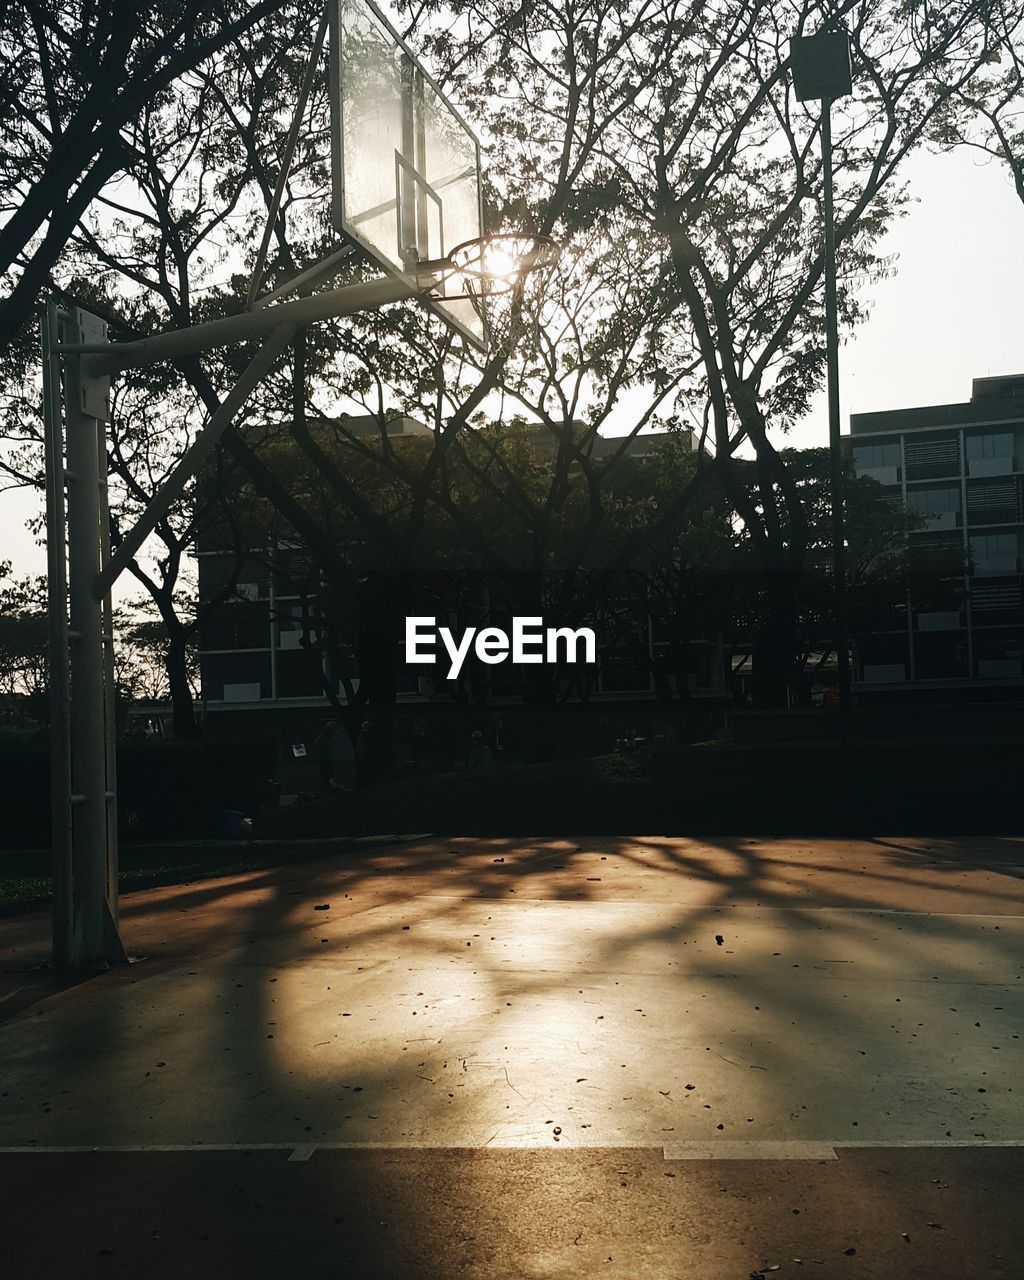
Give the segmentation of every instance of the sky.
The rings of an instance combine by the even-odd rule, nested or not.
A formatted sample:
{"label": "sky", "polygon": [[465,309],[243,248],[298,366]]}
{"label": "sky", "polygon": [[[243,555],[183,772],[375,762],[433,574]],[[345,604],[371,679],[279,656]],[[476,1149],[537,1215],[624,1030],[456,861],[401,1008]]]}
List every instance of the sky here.
{"label": "sky", "polygon": [[[916,154],[905,170],[915,202],[909,214],[889,230],[882,252],[896,256],[895,275],[865,287],[872,309],[866,322],[844,341],[840,359],[841,405],[844,431],[851,413],[967,401],[973,377],[1024,373],[1024,325],[1021,320],[1024,291],[1024,209],[1004,168],[966,150],[944,155]],[[45,572],[45,552],[24,524],[41,504],[36,495],[23,492],[0,493],[0,560],[11,559],[16,575]],[[792,429],[787,442],[804,448],[828,443],[825,395],[823,391],[805,420]],[[126,580],[127,595],[135,592]]]}
{"label": "sky", "polygon": [[[916,202],[910,214],[890,229],[882,252],[897,255],[896,276],[873,284],[864,294],[873,303],[869,319],[843,344],[840,359],[841,405],[844,432],[850,414],[970,400],[972,378],[1024,373],[1024,325],[1021,320],[1024,295],[1024,206],[1016,195],[1006,169],[967,149],[944,155],[917,154],[905,169]],[[792,443],[802,446],[827,444],[826,399],[822,392],[814,409],[792,433]]]}

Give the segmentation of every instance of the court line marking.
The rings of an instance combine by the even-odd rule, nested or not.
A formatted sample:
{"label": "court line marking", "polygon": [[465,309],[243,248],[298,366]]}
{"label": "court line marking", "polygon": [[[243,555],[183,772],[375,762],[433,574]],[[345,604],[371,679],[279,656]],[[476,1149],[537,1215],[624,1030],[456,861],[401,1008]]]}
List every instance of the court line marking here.
{"label": "court line marking", "polygon": [[[772,904],[768,905],[746,902],[715,904],[697,902],[689,904],[675,900],[655,900],[640,902],[632,899],[606,898],[581,902],[523,896],[512,902],[505,897],[468,897],[463,894],[413,894],[414,900],[456,902],[472,905],[482,902],[489,904],[496,901],[514,907],[532,908],[542,906],[566,909],[595,906],[634,908],[643,912],[683,909],[689,913],[710,914],[745,911],[767,915],[793,913],[805,914],[834,913],[950,918],[1024,920],[1024,914],[1017,912],[952,912],[919,910],[911,907],[859,906],[806,906],[799,903]],[[390,899],[377,904],[368,910],[377,911],[406,905],[405,900],[397,904]],[[952,888],[936,886],[935,892],[957,892]]]}
{"label": "court line marking", "polygon": [[[562,1145],[558,1150],[587,1151],[662,1151],[665,1161],[710,1160],[838,1160],[840,1151],[855,1149],[954,1149],[1024,1149],[1024,1138],[999,1140],[908,1139],[896,1140],[729,1140],[687,1141],[670,1144],[623,1143],[587,1144],[583,1146]],[[483,1150],[480,1144],[431,1144],[419,1142],[336,1142],[298,1143],[291,1142],[85,1145],[22,1145],[0,1146],[0,1155],[146,1154],[153,1153],[233,1153],[255,1151],[289,1152],[288,1162],[307,1162],[318,1151],[371,1150],[389,1151],[410,1150]],[[537,1144],[503,1144],[488,1150],[551,1151],[552,1147]]]}
{"label": "court line marking", "polygon": [[829,1142],[802,1140],[756,1141],[734,1140],[687,1141],[663,1145],[665,1161],[705,1160],[781,1160],[790,1161],[813,1160],[838,1160],[834,1143]]}

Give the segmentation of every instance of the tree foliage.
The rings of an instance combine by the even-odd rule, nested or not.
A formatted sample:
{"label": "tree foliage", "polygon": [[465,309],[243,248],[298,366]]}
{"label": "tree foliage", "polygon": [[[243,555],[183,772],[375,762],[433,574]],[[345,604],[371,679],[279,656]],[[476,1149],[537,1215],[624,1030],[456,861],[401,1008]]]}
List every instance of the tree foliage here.
{"label": "tree foliage", "polygon": [[[901,162],[947,123],[956,104],[997,105],[1009,84],[992,72],[994,51],[1018,48],[1019,0],[880,0],[869,5],[855,0],[641,0],[522,4],[493,0],[409,0],[410,37],[485,137],[490,224],[554,234],[564,247],[559,267],[512,297],[507,341],[482,358],[420,311],[398,306],[299,336],[224,440],[223,454],[311,554],[330,589],[340,596],[368,563],[396,582],[440,543],[481,570],[584,571],[629,571],[658,556],[725,503],[735,516],[768,598],[758,639],[768,699],[782,698],[800,611],[800,581],[817,554],[807,496],[782,451],[781,436],[806,412],[823,379],[822,182],[818,109],[794,103],[788,72],[788,39],[834,21],[849,28],[854,52],[856,91],[834,107],[841,320],[847,328],[865,317],[863,282],[887,269],[879,247],[884,228],[905,209]],[[45,282],[144,333],[238,311],[281,162],[291,111],[321,10],[303,1],[263,23],[268,6],[213,5],[133,10],[116,32],[94,6],[68,6],[48,20],[29,3],[8,11],[0,49],[10,61],[18,141],[0,178],[10,204],[4,232],[15,280],[5,321],[13,334]],[[252,352],[243,345],[123,385],[111,455],[128,514],[215,409]],[[320,70],[303,124],[302,141],[274,227],[266,286],[277,284],[329,250],[326,75]],[[632,491],[628,443],[653,425],[696,432],[696,448],[663,493]],[[181,559],[196,533],[184,510],[163,529],[165,563],[149,592],[172,602]],[[386,424],[404,413],[429,429],[412,453],[392,442]],[[530,470],[520,418],[545,439],[546,463]],[[117,49],[121,63],[104,96],[95,85]],[[335,273],[342,282],[373,269],[355,260]],[[373,441],[350,425],[361,414],[378,423]],[[382,703],[393,689],[393,673],[379,672]],[[303,464],[282,466],[281,440]],[[620,432],[617,450],[596,446],[611,431]],[[69,137],[87,139],[69,160]]]}
{"label": "tree foliage", "polygon": [[39,292],[47,284],[72,233],[108,184],[140,159],[132,135],[137,122],[183,77],[282,8],[278,0],[262,0],[254,4],[221,0],[202,0],[198,3],[137,3],[133,0],[116,0],[100,5],[88,0],[64,0],[57,4],[15,0],[0,11],[0,116],[5,122],[5,144],[0,155],[0,275],[8,277],[8,290],[0,316],[0,349],[10,341],[29,317]]}

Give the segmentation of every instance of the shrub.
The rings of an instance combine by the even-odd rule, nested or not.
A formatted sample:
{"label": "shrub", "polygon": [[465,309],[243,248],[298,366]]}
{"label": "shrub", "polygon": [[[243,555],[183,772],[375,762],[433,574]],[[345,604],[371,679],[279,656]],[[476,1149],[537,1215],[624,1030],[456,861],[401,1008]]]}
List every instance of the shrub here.
{"label": "shrub", "polygon": [[[128,740],[117,744],[118,807],[121,838],[127,841],[219,835],[218,813],[232,808],[251,815],[264,780],[273,773],[277,752],[273,742],[253,739],[236,742]],[[0,730],[0,764],[7,794],[17,802],[8,802],[1,827],[0,848],[36,848],[50,845],[50,814],[48,732],[13,731],[3,726]]]}

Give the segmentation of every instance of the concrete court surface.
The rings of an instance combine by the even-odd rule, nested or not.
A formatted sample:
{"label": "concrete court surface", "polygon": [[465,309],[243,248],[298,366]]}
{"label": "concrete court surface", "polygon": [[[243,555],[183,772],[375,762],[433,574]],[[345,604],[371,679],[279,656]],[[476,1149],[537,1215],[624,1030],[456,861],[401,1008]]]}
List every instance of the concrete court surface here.
{"label": "concrete court surface", "polygon": [[123,935],[137,962],[62,991],[34,967],[46,955],[44,918],[0,921],[0,1012],[14,1011],[0,1029],[0,1220],[9,1275],[257,1275],[747,1277],[755,1274],[879,1277],[1024,1276],[1024,1054],[1024,840],[773,840],[616,838],[581,840],[429,840],[220,880],[131,894],[123,904]]}

